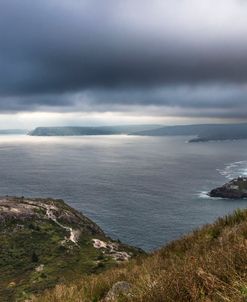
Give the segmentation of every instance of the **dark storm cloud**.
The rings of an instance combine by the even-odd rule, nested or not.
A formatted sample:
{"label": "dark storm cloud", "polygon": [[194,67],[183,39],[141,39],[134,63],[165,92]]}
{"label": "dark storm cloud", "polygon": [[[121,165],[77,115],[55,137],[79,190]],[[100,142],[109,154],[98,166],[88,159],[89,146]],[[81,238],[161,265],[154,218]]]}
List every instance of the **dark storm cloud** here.
{"label": "dark storm cloud", "polygon": [[247,3],[236,0],[203,1],[189,0],[156,0],[152,1],[128,0],[107,0],[103,1],[89,0],[0,0],[0,110],[9,111],[32,110],[51,107],[62,110],[71,110],[85,106],[109,110],[111,106],[149,105],[191,108],[231,108],[246,103],[247,61]]}

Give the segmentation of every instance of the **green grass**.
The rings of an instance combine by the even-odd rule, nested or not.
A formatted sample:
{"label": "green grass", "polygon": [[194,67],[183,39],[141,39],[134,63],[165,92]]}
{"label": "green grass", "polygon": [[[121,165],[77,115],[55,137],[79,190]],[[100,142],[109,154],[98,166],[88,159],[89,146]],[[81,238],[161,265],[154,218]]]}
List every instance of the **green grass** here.
{"label": "green grass", "polygon": [[245,177],[244,179],[239,178],[234,180],[234,185],[237,185],[241,191],[247,190],[247,181],[244,181]]}
{"label": "green grass", "polygon": [[[71,242],[64,246],[60,243],[68,233],[52,221],[48,220],[32,221],[18,222],[24,227],[16,229],[17,222],[13,223],[12,221],[0,229],[0,301],[15,301],[15,299],[22,299],[32,293],[37,293],[62,282],[68,282],[81,277],[84,274],[98,273],[116,264],[116,262],[104,256],[101,251],[94,248],[91,241],[93,237],[86,234],[82,234],[77,246]],[[41,264],[45,265],[43,271],[38,273],[35,269]],[[33,252],[37,257],[37,262],[33,262]]]}

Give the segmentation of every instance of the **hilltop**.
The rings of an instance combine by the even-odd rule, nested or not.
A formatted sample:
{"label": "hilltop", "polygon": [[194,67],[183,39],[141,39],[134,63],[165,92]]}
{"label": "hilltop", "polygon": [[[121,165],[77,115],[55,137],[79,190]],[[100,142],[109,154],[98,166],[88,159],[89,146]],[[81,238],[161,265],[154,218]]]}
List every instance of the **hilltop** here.
{"label": "hilltop", "polygon": [[2,197],[0,200],[0,243],[0,301],[11,301],[22,300],[30,296],[31,293],[38,293],[57,284],[66,282],[81,278],[83,274],[87,274],[98,273],[117,265],[143,253],[140,249],[125,245],[106,236],[99,226],[82,214],[70,207],[61,200],[47,199],[37,199],[10,197]]}

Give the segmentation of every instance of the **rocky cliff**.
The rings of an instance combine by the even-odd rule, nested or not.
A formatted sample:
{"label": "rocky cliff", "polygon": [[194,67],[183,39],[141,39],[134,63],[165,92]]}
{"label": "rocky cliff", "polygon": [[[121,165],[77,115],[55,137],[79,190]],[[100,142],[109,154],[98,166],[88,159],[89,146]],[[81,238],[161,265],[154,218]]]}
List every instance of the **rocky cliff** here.
{"label": "rocky cliff", "polygon": [[209,196],[213,197],[217,197],[233,199],[240,199],[247,198],[247,177],[239,177],[234,179],[220,187],[214,189],[209,192]]}

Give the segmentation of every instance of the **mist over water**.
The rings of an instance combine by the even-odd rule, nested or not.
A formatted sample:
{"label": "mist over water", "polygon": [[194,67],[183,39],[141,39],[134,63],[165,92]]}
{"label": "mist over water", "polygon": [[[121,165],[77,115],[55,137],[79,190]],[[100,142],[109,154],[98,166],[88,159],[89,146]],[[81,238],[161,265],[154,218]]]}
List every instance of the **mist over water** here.
{"label": "mist over water", "polygon": [[107,234],[124,242],[149,250],[155,249],[203,224],[213,221],[216,217],[224,215],[238,208],[246,208],[247,200],[226,200],[209,198],[206,194],[209,190],[224,183],[229,179],[241,175],[247,175],[247,157],[245,151],[247,147],[247,140],[188,144],[188,137],[146,137],[124,136],[55,137],[0,136],[0,195],[9,195],[62,198],[75,208],[88,216],[101,226]]}

